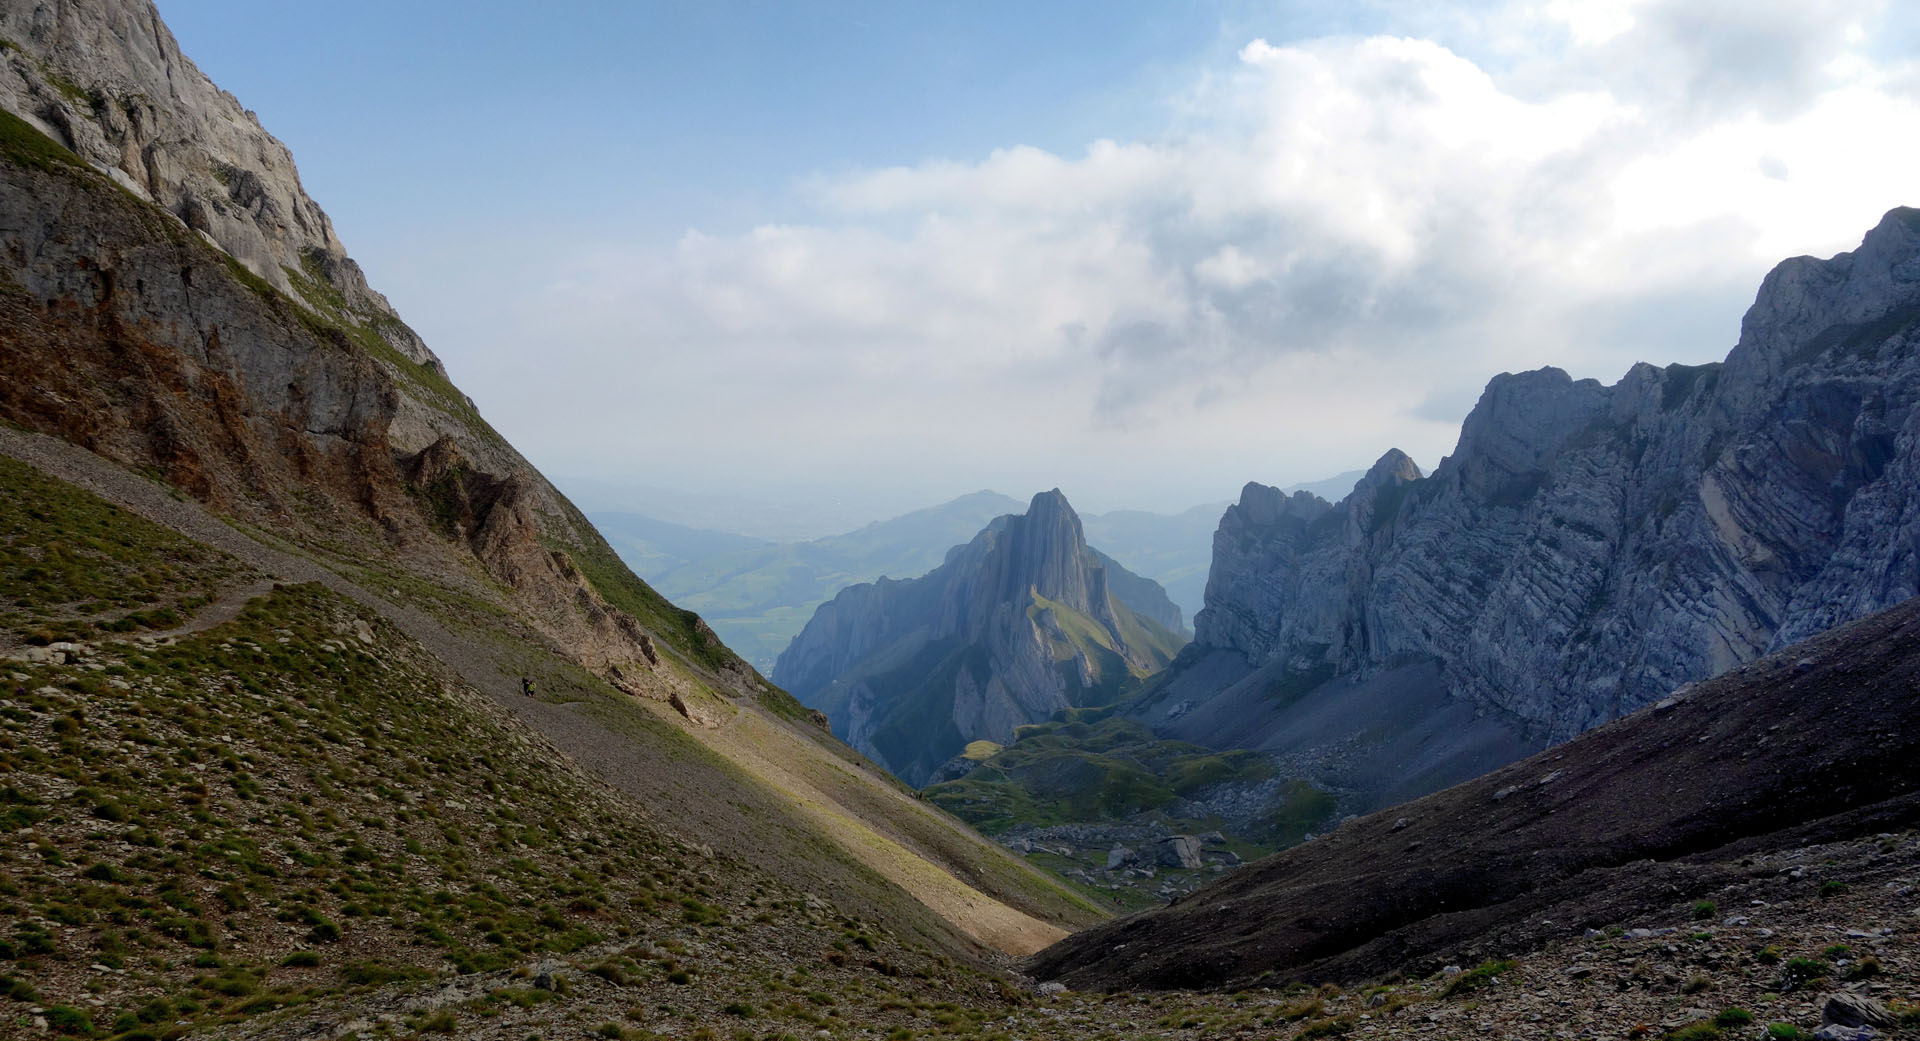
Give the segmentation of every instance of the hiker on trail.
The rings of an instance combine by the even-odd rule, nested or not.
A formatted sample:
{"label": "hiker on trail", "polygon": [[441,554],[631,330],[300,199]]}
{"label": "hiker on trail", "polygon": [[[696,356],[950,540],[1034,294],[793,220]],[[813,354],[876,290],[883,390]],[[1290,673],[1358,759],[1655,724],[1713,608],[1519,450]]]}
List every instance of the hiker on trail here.
{"label": "hiker on trail", "polygon": [[532,680],[523,676],[520,681],[523,694],[530,698],[535,696],[534,691],[534,685]]}

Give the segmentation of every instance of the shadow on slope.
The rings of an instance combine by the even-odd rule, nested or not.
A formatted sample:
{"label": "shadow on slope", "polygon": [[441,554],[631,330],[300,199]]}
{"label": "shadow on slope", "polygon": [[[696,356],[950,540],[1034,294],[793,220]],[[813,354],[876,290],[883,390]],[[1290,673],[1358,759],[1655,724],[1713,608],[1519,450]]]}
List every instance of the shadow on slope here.
{"label": "shadow on slope", "polygon": [[1290,673],[1284,660],[1251,670],[1236,652],[1219,651],[1177,664],[1167,677],[1127,710],[1163,736],[1223,750],[1248,748],[1272,754],[1283,774],[1302,776],[1343,791],[1347,809],[1365,811],[1423,795],[1473,778],[1545,748],[1546,740],[1507,713],[1448,695],[1433,662],[1415,663],[1367,675],[1327,678],[1326,672]]}
{"label": "shadow on slope", "polygon": [[1034,959],[1030,971],[1080,989],[1230,987],[1256,980],[1351,980],[1397,971],[1426,971],[1445,953],[1474,945],[1514,954],[1549,938],[1711,892],[1742,874],[1739,858],[1760,851],[1881,832],[1920,820],[1920,601],[1911,601],[1681,691],[1647,709],[1485,777],[1346,825],[1327,837],[1276,855],[1172,907],[1132,917],[1070,938]]}

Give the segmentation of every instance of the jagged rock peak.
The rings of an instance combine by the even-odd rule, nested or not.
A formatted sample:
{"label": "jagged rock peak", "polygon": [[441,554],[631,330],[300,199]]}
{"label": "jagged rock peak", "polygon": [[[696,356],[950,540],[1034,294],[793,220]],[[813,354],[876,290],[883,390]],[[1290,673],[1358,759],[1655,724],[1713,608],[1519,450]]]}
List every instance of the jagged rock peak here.
{"label": "jagged rock peak", "polygon": [[1010,601],[1030,590],[1047,599],[1068,604],[1078,610],[1088,611],[1094,607],[1082,524],[1063,493],[1057,488],[1034,495],[1025,515],[1010,518],[995,547],[991,566],[997,579],[992,591],[994,601]]}
{"label": "jagged rock peak", "polygon": [[1912,308],[1920,297],[1920,210],[1901,206],[1889,211],[1863,239],[1860,247],[1825,260],[1803,255],[1779,263],[1764,279],[1755,302],[1743,318],[1739,343],[1727,359],[1729,373],[1738,385],[1768,382],[1803,360],[1808,341],[1836,327],[1865,332],[1882,319],[1895,318]]}
{"label": "jagged rock peak", "polygon": [[1087,545],[1079,518],[1058,488],[1034,495],[1025,513],[1000,516],[964,546],[949,552],[942,566],[916,579],[853,585],[819,608],[776,661],[772,678],[810,707],[825,711],[835,732],[910,783],[921,785],[971,740],[1011,741],[1017,727],[1043,720],[1064,708],[1107,702],[1170,661],[1182,642],[1180,613],[1156,583],[1133,574]]}
{"label": "jagged rock peak", "polygon": [[1288,494],[1275,487],[1252,481],[1244,486],[1238,503],[1229,507],[1227,513],[1243,523],[1261,525],[1272,524],[1284,516],[1310,520],[1331,508],[1331,504],[1317,495],[1304,490]]}
{"label": "jagged rock peak", "polygon": [[1422,479],[1423,473],[1412,458],[1398,448],[1391,448],[1379,459],[1356,484],[1355,491],[1405,483]]}

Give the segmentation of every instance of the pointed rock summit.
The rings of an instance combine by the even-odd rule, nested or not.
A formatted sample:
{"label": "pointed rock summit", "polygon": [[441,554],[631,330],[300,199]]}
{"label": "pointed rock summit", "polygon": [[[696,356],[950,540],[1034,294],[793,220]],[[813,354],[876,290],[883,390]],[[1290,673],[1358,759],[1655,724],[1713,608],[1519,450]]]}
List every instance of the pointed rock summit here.
{"label": "pointed rock summit", "polygon": [[776,662],[772,679],[810,706],[826,712],[835,733],[916,786],[973,740],[1009,743],[1017,726],[1046,720],[1062,708],[1105,703],[1165,666],[1184,642],[1181,614],[1159,587],[1087,546],[1080,520],[1059,489],[1035,494],[1024,514],[999,517],[969,543],[951,550],[944,565],[917,579],[850,586],[822,607]]}

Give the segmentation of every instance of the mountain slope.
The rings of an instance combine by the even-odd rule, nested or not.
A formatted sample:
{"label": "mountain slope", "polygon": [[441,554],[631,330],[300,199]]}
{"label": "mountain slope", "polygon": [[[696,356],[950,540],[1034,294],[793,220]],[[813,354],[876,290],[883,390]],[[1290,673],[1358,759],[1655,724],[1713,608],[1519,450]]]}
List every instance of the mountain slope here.
{"label": "mountain slope", "polygon": [[[857,990],[877,974],[870,963],[838,954],[853,936],[930,1000],[980,1000],[981,993],[924,932],[898,907],[874,915],[856,908],[872,883],[822,887],[824,875],[763,829],[749,857],[718,826],[691,843],[670,835],[687,823],[661,795],[705,814],[756,792],[699,762],[701,747],[667,724],[626,745],[674,761],[633,792],[634,775],[581,755],[577,713],[619,713],[626,697],[540,673],[568,702],[542,703],[467,682],[482,670],[432,618],[387,602],[299,557],[277,555],[161,487],[60,443],[6,431],[0,446],[135,503],[131,511],[0,455],[0,589],[32,592],[30,607],[0,619],[0,650],[9,682],[0,701],[0,803],[10,827],[0,872],[9,925],[0,938],[0,1015],[24,1032],[43,1011],[57,1034],[141,1036],[248,1033],[293,1019],[301,1037],[356,1003],[478,1030],[489,994],[513,987],[526,999],[530,965],[550,974],[592,965],[623,1008],[648,991],[681,1014],[720,1018],[727,1001],[759,1000],[759,980],[812,962],[818,988]],[[1012,923],[977,895],[967,912],[990,929]],[[312,580],[283,585],[261,581],[270,570]],[[751,810],[777,815],[783,807],[765,799]],[[595,977],[575,977],[592,999]]]}
{"label": "mountain slope", "polygon": [[[1767,277],[1724,364],[1635,368],[1611,388],[1552,369],[1496,377],[1465,423],[1457,450],[1428,477],[1393,452],[1339,505],[1250,484],[1217,533],[1207,607],[1197,619],[1194,645],[1137,711],[1161,733],[1231,748],[1300,734],[1302,695],[1331,680],[1351,690],[1334,701],[1420,703],[1387,723],[1408,749],[1458,735],[1439,713],[1477,721],[1464,743],[1417,758],[1424,781],[1401,769],[1405,754],[1380,755],[1346,772],[1384,800],[1459,778],[1548,740],[1562,739],[1799,638],[1913,596],[1920,581],[1920,211],[1893,210],[1850,255],[1786,260]],[[1384,736],[1363,718],[1342,719],[1337,704],[1314,721],[1322,737],[1301,758],[1362,763]]]}
{"label": "mountain slope", "polygon": [[1082,704],[1105,704],[1171,659],[1182,639],[1155,618],[1178,619],[1178,612],[1155,584],[1121,572],[1087,548],[1077,516],[1058,490],[1036,495],[1025,514],[998,519],[969,543],[950,551],[944,564],[920,578],[852,586],[821,607],[776,663],[776,680],[828,716],[838,734],[915,786],[972,740],[1010,741],[1017,726],[1046,719],[1059,709]]}
{"label": "mountain slope", "polygon": [[1034,972],[1078,988],[1231,987],[1268,973],[1275,984],[1429,972],[1458,950],[1504,957],[1561,936],[1724,895],[1723,887],[1784,876],[1772,867],[1748,870],[1755,856],[1909,828],[1920,822],[1920,601],[1912,601],[1688,688],[1648,709],[1477,780],[1344,825],[1330,835],[1269,858],[1173,907],[1132,917],[1070,938],[1034,960]]}
{"label": "mountain slope", "polygon": [[[1035,871],[898,791],[893,783],[807,721],[806,712],[730,653],[695,614],[678,609],[634,577],[574,507],[492,430],[384,303],[358,292],[332,248],[282,149],[183,58],[148,3],[117,2],[4,9],[9,111],[0,121],[0,419],[88,449],[83,454],[7,429],[7,452],[27,456],[283,581],[317,581],[393,622],[475,690],[497,701],[675,836],[765,864],[819,898],[939,949],[971,956],[998,942],[1023,947],[1098,914]],[[244,211],[205,193],[243,182],[255,163],[264,188]],[[230,207],[233,223],[193,224],[194,202]],[[151,157],[133,191],[113,157]],[[105,174],[40,128],[94,155],[106,141]],[[517,677],[534,677],[541,699],[520,698]],[[1011,930],[981,929],[990,919],[1021,923]]]}

